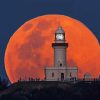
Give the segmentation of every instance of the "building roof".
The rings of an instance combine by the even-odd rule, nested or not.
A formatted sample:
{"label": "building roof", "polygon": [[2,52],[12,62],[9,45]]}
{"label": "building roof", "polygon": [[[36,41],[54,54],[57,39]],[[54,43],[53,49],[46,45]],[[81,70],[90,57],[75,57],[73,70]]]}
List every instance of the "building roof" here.
{"label": "building roof", "polygon": [[78,70],[78,68],[76,67],[47,67],[44,69],[51,70],[59,70],[57,69],[62,70]]}

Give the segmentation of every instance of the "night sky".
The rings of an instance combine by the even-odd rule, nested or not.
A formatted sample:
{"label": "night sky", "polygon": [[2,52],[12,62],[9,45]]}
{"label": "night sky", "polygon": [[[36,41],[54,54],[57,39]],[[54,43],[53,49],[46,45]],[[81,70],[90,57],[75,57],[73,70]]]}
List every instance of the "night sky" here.
{"label": "night sky", "polygon": [[69,16],[77,19],[84,23],[95,35],[98,39],[100,42],[100,33],[99,35],[100,29],[100,0],[0,0],[0,73],[1,77],[6,78],[7,78],[4,67],[4,55],[7,44],[10,38],[15,31],[23,24],[27,21],[33,18],[41,15],[50,14],[61,14]]}

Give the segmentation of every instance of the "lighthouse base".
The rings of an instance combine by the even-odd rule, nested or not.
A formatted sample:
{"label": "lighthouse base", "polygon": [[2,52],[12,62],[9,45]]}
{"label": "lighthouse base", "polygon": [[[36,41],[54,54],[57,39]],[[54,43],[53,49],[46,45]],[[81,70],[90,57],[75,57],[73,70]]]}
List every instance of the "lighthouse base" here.
{"label": "lighthouse base", "polygon": [[45,70],[45,77],[46,81],[64,81],[77,80],[78,76],[78,74],[77,76],[78,71],[77,67],[46,67]]}

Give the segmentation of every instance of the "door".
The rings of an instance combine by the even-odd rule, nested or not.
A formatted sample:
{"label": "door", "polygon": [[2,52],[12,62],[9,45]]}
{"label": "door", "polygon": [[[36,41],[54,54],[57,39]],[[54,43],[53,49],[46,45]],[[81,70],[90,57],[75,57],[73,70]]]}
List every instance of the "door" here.
{"label": "door", "polygon": [[64,80],[64,73],[61,73],[61,80]]}

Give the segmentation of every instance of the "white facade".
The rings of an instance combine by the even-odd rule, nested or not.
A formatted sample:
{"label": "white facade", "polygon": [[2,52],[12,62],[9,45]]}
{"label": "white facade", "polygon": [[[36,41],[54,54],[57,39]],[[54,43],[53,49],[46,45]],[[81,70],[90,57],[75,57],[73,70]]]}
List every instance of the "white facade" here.
{"label": "white facade", "polygon": [[65,81],[73,79],[77,79],[77,78],[78,74],[77,76],[78,71],[77,67],[68,67],[66,61],[66,55],[67,51],[66,50],[68,47],[68,43],[66,43],[65,38],[65,33],[64,31],[60,26],[55,33],[55,43],[52,43],[52,46],[54,50],[54,66],[52,67],[46,67],[45,70],[45,79],[48,81]]}
{"label": "white facade", "polygon": [[85,73],[84,75],[84,79],[85,81],[89,81],[93,78],[92,77],[90,73]]}
{"label": "white facade", "polygon": [[77,72],[78,72],[77,67],[71,67],[67,68],[63,67],[47,67],[45,70],[46,80],[49,81],[63,81],[64,80],[65,81],[73,79],[73,78],[77,80],[77,75],[78,77]]}

